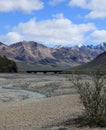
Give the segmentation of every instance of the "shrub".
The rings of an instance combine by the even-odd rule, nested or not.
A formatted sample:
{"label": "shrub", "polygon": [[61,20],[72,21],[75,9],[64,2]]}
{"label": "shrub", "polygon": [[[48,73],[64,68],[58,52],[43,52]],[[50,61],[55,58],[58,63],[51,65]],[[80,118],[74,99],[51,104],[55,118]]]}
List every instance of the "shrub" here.
{"label": "shrub", "polygon": [[72,78],[72,82],[74,86],[77,90],[80,96],[81,101],[83,104],[85,108],[85,112],[83,117],[82,119],[84,124],[91,125],[89,126],[94,125],[96,125],[106,127],[106,88],[105,84],[106,86],[105,78],[104,78],[98,74],[96,73],[91,75],[92,79],[92,82],[89,82],[85,81],[85,82],[80,80],[79,76],[75,77]]}

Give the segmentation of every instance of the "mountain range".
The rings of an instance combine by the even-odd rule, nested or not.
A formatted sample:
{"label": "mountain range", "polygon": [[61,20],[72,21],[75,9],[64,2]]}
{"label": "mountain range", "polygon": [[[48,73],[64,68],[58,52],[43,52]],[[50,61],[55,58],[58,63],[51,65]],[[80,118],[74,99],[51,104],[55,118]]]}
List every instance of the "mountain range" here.
{"label": "mountain range", "polygon": [[62,68],[60,69],[64,69],[83,64],[91,61],[100,54],[104,52],[106,49],[106,44],[105,42],[101,44],[93,46],[93,45],[84,46],[86,45],[79,46],[67,47],[60,47],[50,48],[48,47],[33,41],[21,41],[11,45],[7,45],[3,43],[0,42],[0,54],[3,55],[4,55],[10,59],[14,60],[17,64],[20,70],[40,69],[53,69],[54,67],[57,69]]}

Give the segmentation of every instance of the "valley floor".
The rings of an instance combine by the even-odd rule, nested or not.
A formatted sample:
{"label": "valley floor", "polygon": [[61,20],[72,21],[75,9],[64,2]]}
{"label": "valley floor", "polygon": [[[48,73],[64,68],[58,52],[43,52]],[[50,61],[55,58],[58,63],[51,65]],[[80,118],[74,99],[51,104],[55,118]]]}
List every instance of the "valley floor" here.
{"label": "valley floor", "polygon": [[[70,79],[70,75],[63,75],[45,74],[47,75],[40,74],[34,75],[36,74],[0,74],[0,86],[2,87],[0,90],[0,130],[100,130],[99,128],[78,128],[75,124],[71,124],[67,126],[64,125],[64,122],[71,119],[71,120],[75,118],[82,113],[83,109],[83,107],[79,99],[79,96],[76,91],[72,86]],[[31,93],[26,93],[26,92],[33,92],[37,92],[37,94],[42,94],[36,98],[37,97],[30,96]],[[86,80],[90,80],[90,79],[86,77]],[[20,90],[25,90],[25,93],[22,91]],[[100,129],[103,130],[106,130],[105,129]]]}

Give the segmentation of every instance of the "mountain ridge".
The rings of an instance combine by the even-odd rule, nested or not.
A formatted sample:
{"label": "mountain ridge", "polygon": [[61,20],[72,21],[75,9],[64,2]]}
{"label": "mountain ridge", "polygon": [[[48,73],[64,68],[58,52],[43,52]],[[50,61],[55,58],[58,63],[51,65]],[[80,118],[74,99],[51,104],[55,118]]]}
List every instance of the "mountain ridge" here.
{"label": "mountain ridge", "polygon": [[64,47],[50,48],[46,46],[33,41],[22,41],[18,42],[8,46],[3,43],[0,42],[0,54],[4,55],[9,58],[15,61],[17,62],[15,63],[22,65],[20,64],[35,66],[35,69],[37,65],[41,66],[52,67],[56,67],[63,66],[71,67],[83,64],[88,62],[92,60],[100,54],[106,50],[106,44],[105,42],[99,45],[94,46],[92,45],[87,46],[83,45],[82,46]]}

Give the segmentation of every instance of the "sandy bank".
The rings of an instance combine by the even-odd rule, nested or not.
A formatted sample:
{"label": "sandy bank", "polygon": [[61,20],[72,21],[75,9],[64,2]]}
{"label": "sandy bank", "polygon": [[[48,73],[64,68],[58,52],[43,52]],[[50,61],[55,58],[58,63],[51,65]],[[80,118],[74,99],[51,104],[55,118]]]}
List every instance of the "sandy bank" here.
{"label": "sandy bank", "polygon": [[67,119],[71,117],[71,118],[77,113],[81,111],[81,106],[78,101],[78,97],[74,95],[70,95],[72,96],[62,96],[50,98],[45,99],[33,100],[27,100],[16,103],[0,104],[0,130],[36,130],[47,129],[47,127],[60,123]]}

